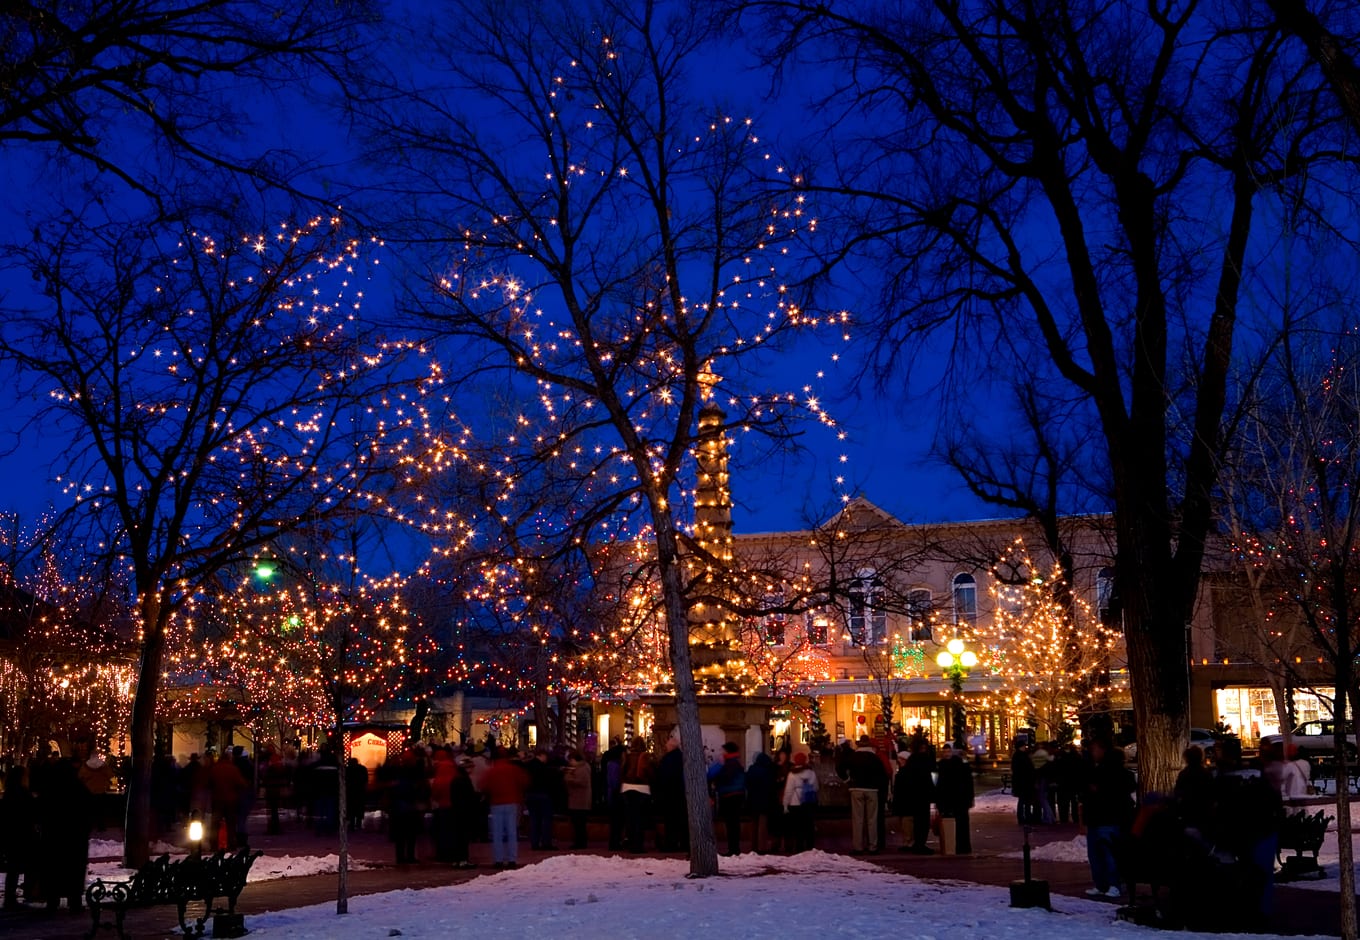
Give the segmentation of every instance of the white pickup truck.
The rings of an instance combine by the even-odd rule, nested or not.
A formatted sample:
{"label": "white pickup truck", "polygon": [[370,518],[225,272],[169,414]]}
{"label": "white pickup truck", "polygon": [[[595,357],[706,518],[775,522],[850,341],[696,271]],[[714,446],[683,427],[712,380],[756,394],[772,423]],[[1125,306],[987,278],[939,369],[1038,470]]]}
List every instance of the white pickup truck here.
{"label": "white pickup truck", "polygon": [[[1297,749],[1298,757],[1320,756],[1324,757],[1334,751],[1335,745],[1334,733],[1335,723],[1330,720],[1315,720],[1306,722],[1297,727],[1291,736],[1291,742]],[[1346,736],[1346,752],[1348,761],[1355,758],[1357,751],[1357,736],[1353,733]],[[1264,735],[1259,741],[1262,747],[1284,741],[1285,736],[1281,734]]]}

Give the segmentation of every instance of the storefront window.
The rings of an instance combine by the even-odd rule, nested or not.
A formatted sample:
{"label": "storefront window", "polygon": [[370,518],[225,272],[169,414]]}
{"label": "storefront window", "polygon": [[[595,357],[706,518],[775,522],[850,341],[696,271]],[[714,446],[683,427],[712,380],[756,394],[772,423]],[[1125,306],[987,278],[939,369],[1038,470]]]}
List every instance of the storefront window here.
{"label": "storefront window", "polygon": [[[1215,690],[1215,705],[1219,721],[1224,724],[1248,746],[1255,746],[1262,736],[1282,733],[1273,692],[1267,687],[1240,687]],[[1296,691],[1293,696],[1296,724],[1331,717],[1332,688],[1321,688],[1312,692]]]}

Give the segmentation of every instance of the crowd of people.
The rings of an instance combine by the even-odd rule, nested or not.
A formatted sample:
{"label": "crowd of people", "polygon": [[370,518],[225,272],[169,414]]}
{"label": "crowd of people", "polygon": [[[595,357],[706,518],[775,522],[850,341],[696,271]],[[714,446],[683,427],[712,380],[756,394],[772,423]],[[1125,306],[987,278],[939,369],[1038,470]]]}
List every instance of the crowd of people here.
{"label": "crowd of people", "polygon": [[879,747],[867,736],[860,738],[856,747],[845,741],[836,752],[836,772],[848,783],[851,818],[851,854],[878,854],[886,847],[889,815],[896,816],[901,839],[900,851],[931,855],[935,850],[928,845],[931,834],[938,834],[941,849],[960,854],[972,853],[969,815],[974,803],[975,790],[972,770],[965,751],[946,742],[937,749],[920,734],[899,740],[892,768]]}
{"label": "crowd of people", "polygon": [[[589,848],[591,814],[607,819],[607,847],[615,851],[687,852],[689,835],[683,756],[674,735],[655,753],[641,736],[589,755],[571,747],[525,751],[496,746],[406,745],[373,771],[351,758],[342,764],[333,750],[264,749],[258,767],[243,747],[191,755],[183,764],[164,754],[153,763],[152,802],[161,834],[181,831],[187,819],[205,822],[205,849],[229,850],[248,845],[247,821],[262,797],[266,833],[279,833],[288,818],[323,835],[335,832],[343,819],[355,830],[376,813],[392,839],[397,864],[411,864],[431,846],[434,861],[471,869],[471,843],[488,842],[497,868],[517,867],[520,827],[527,821],[529,846],[542,852],[558,849],[555,819],[565,815],[571,849]],[[1173,793],[1138,797],[1135,774],[1120,749],[1094,735],[1084,746],[1017,741],[1009,765],[1018,823],[1027,826],[1079,824],[1085,833],[1093,896],[1117,898],[1134,882],[1213,886],[1240,898],[1241,910],[1254,917],[1271,911],[1275,857],[1286,804],[1308,795],[1310,767],[1274,745],[1262,749],[1257,767],[1245,768],[1237,738],[1223,737],[1210,760],[1199,747],[1188,747]],[[803,852],[814,848],[824,787],[835,778],[848,792],[852,854],[877,854],[886,848],[893,818],[902,853],[972,852],[970,814],[974,804],[973,770],[968,751],[918,736],[844,742],[827,757],[784,748],[745,760],[737,744],[727,743],[707,762],[709,799],[723,854]],[[113,771],[98,754],[83,760],[50,755],[8,770],[0,803],[0,855],[6,871],[4,905],[15,907],[20,876],[26,901],[80,908],[91,831],[103,824],[99,798],[110,789]]]}
{"label": "crowd of people", "polygon": [[1287,756],[1280,744],[1264,747],[1253,767],[1245,766],[1237,737],[1223,736],[1209,756],[1198,746],[1187,747],[1173,793],[1145,795],[1139,803],[1136,776],[1123,751],[1105,739],[1093,738],[1083,750],[1071,744],[1017,742],[1010,765],[1017,820],[1023,825],[1038,826],[1078,822],[1085,834],[1092,885],[1086,892],[1089,896],[1121,899],[1134,882],[1164,887],[1171,893],[1167,910],[1182,922],[1194,921],[1198,898],[1207,894],[1220,898],[1244,923],[1271,913],[1277,849],[1286,805],[1308,795],[1310,768],[1306,761]]}
{"label": "crowd of people", "polygon": [[37,756],[27,767],[16,763],[5,773],[4,792],[0,799],[0,857],[5,874],[3,906],[9,911],[19,907],[19,886],[22,879],[24,901],[56,909],[63,900],[69,910],[78,911],[82,906],[91,832],[98,812],[98,797],[108,790],[103,758],[96,756],[83,760],[52,755]]}

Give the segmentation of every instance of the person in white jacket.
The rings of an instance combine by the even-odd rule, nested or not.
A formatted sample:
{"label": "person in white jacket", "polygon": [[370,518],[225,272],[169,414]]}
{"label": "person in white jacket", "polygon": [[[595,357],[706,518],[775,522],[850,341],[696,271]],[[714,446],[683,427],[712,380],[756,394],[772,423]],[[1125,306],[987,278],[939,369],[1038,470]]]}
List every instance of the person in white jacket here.
{"label": "person in white jacket", "polygon": [[1310,775],[1301,768],[1297,760],[1286,759],[1283,742],[1262,746],[1263,773],[1286,803],[1304,798],[1308,795],[1309,779]]}
{"label": "person in white jacket", "polygon": [[786,780],[782,802],[787,816],[787,844],[792,844],[794,853],[813,849],[815,816],[818,803],[819,785],[817,775],[808,765],[808,754],[800,752],[793,755],[793,767]]}

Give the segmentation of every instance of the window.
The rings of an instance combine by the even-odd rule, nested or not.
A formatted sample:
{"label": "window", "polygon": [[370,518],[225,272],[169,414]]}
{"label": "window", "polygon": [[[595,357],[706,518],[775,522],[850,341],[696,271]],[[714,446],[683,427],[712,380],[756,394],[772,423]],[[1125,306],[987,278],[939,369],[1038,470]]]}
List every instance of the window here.
{"label": "window", "polygon": [[930,618],[932,607],[932,592],[928,589],[912,589],[907,596],[907,609],[911,642],[921,642],[933,640]]}
{"label": "window", "polygon": [[805,629],[808,642],[813,645],[828,645],[828,619],[824,611],[811,611],[805,612]]}
{"label": "window", "polygon": [[1097,574],[1096,583],[1096,603],[1099,621],[1105,627],[1115,626],[1119,618],[1117,599],[1115,588],[1115,570],[1110,567],[1102,567]]}
{"label": "window", "polygon": [[776,592],[765,595],[762,605],[766,612],[763,619],[763,633],[765,642],[769,645],[783,646],[786,642],[787,613],[777,609],[785,605],[785,597],[783,592]]}
{"label": "window", "polygon": [[859,572],[849,591],[849,626],[852,642],[859,646],[879,644],[887,641],[886,612],[880,609],[882,585],[872,570],[866,569]]}
{"label": "window", "polygon": [[953,598],[954,618],[956,623],[971,623],[976,620],[977,612],[977,582],[972,574],[962,573],[955,576],[953,580]]}

